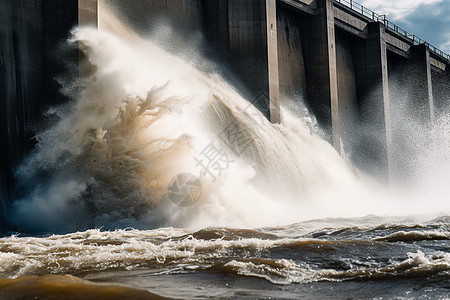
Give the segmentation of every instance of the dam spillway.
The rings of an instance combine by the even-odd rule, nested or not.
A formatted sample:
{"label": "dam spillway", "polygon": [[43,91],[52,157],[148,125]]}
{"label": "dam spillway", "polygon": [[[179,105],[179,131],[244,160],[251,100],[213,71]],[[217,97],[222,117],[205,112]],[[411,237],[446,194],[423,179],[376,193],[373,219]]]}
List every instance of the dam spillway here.
{"label": "dam spillway", "polygon": [[[206,0],[140,0],[137,7],[128,7],[124,1],[105,1],[114,4],[129,25],[142,32],[157,25],[163,18],[188,39],[198,33],[203,36],[206,53],[226,66],[229,71],[223,76],[228,79],[269,118],[276,122],[280,119],[278,101],[289,99],[304,103],[313,112],[322,128],[330,134],[330,141],[338,151],[351,154],[351,159],[358,167],[378,176],[403,171],[401,159],[408,145],[402,144],[402,124],[396,122],[399,105],[408,107],[414,117],[424,123],[430,122],[449,106],[449,56],[414,36],[403,31],[382,17],[349,1],[317,0],[313,1],[283,0],[276,1],[254,0]],[[74,26],[80,24],[101,26],[97,0],[62,1],[22,0],[0,2],[1,49],[0,66],[1,85],[0,92],[1,117],[0,142],[4,146],[1,151],[1,191],[2,207],[6,207],[10,199],[14,199],[13,170],[33,146],[33,136],[45,120],[41,113],[51,106],[65,101],[54,78],[64,73],[64,62],[55,54]],[[68,53],[75,62],[79,53]]]}
{"label": "dam spillway", "polygon": [[[307,298],[340,299],[449,297],[450,291],[450,185],[450,113],[448,103],[447,55],[352,1],[191,1],[187,0],[19,1],[1,0],[0,40],[2,81],[9,85],[0,91],[3,118],[1,124],[1,211],[6,220],[0,226],[0,299],[213,299],[296,299]],[[382,182],[389,172],[390,182]]]}
{"label": "dam spillway", "polygon": [[[384,177],[403,171],[401,160],[409,145],[402,145],[404,122],[397,122],[400,111],[421,122],[429,122],[449,105],[448,85],[449,81],[448,72],[449,56],[440,50],[400,28],[382,16],[351,1],[344,0],[336,1],[285,0],[281,1],[184,1],[182,6],[175,1],[164,1],[142,2],[143,11],[127,10],[126,5],[117,1],[113,2],[138,30],[157,23],[162,18],[172,20],[173,25],[189,36],[196,32],[202,32],[210,54],[216,60],[222,61],[233,74],[228,78],[269,118],[271,107],[281,99],[291,99],[295,102],[304,102],[330,136],[330,141],[339,152],[350,153],[352,163],[374,175]],[[276,112],[272,119],[276,122],[279,118]]]}

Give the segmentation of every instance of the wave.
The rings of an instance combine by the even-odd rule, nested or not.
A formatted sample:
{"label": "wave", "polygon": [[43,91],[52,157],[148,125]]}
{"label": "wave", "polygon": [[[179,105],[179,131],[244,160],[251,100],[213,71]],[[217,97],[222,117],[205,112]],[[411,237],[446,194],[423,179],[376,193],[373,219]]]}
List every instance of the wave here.
{"label": "wave", "polygon": [[374,241],[378,241],[397,242],[401,241],[404,242],[410,242],[430,240],[450,240],[450,232],[428,231],[401,231],[385,236],[373,238]]}
{"label": "wave", "polygon": [[252,253],[276,247],[297,247],[330,244],[326,241],[302,239],[281,239],[275,240],[255,238],[243,238],[236,236],[232,239],[219,238],[207,240],[204,235],[200,238],[195,238],[196,233],[188,233],[184,230],[167,228],[150,231],[128,230],[119,230],[112,232],[92,230],[65,235],[55,235],[47,237],[12,237],[0,239],[0,275],[15,278],[26,275],[61,274],[72,274],[78,276],[92,272],[111,270],[155,269],[176,267],[180,264],[198,266],[207,266],[217,259],[225,259],[229,256],[242,250]]}
{"label": "wave", "polygon": [[[183,229],[165,228],[151,231],[140,231],[135,229],[110,231],[92,230],[64,235],[54,235],[46,237],[21,237],[13,236],[0,239],[0,277],[19,278],[25,276],[49,274],[83,276],[102,272],[137,271],[145,271],[150,274],[202,271],[262,278],[277,284],[302,283],[320,281],[401,278],[434,274],[447,277],[450,273],[450,253],[437,251],[425,254],[420,251],[407,254],[408,258],[402,260],[403,246],[384,241],[364,240],[326,240],[306,238],[278,238],[260,231],[219,228],[212,228],[194,232]],[[376,256],[372,259],[366,258],[367,251]],[[397,258],[383,257],[384,253],[392,256],[395,251]]]}
{"label": "wave", "polygon": [[0,298],[4,300],[35,299],[67,299],[86,300],[90,299],[121,300],[131,299],[136,300],[149,300],[166,299],[155,294],[142,290],[138,290],[118,285],[99,284],[68,275],[46,275],[44,276],[26,276],[15,279],[0,278]]}
{"label": "wave", "polygon": [[439,252],[427,255],[420,251],[416,253],[407,253],[408,257],[406,260],[383,267],[373,268],[357,268],[345,271],[330,269],[316,269],[306,264],[297,263],[291,260],[283,259],[267,259],[259,258],[247,260],[233,260],[225,264],[220,264],[216,265],[211,269],[215,270],[219,269],[224,272],[242,276],[261,278],[276,284],[309,283],[323,281],[374,280],[379,280],[409,278],[442,274],[443,277],[448,279],[450,275],[450,254]]}

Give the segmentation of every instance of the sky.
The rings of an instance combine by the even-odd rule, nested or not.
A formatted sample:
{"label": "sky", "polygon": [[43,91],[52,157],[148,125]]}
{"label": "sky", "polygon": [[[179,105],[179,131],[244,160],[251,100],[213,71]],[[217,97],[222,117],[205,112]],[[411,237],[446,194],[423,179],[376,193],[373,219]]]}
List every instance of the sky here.
{"label": "sky", "polygon": [[390,21],[412,34],[414,34],[436,47],[450,54],[450,0],[360,0],[359,3],[381,15],[385,14]]}

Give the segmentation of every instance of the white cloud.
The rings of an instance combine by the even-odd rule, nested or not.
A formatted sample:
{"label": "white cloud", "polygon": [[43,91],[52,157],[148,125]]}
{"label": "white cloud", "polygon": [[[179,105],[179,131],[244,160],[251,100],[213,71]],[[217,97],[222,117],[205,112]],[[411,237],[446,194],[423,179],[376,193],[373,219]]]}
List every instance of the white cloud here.
{"label": "white cloud", "polygon": [[444,0],[398,0],[394,1],[390,0],[365,0],[360,2],[362,5],[380,14],[384,14],[388,15],[391,20],[394,21],[402,19],[415,12],[418,7],[422,5],[433,5],[441,2]]}
{"label": "white cloud", "polygon": [[446,42],[445,42],[438,47],[443,51],[447,53],[450,53],[450,33],[446,33],[448,34],[445,34],[446,38]]}

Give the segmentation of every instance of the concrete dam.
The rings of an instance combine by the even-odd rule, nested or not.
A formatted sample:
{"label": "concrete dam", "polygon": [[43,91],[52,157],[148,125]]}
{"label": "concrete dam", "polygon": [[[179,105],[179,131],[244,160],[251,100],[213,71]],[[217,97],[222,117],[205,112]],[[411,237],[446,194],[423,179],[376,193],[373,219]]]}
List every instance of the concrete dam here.
{"label": "concrete dam", "polygon": [[71,29],[77,25],[102,26],[99,16],[102,7],[109,5],[118,11],[127,24],[144,35],[162,24],[169,24],[177,38],[168,48],[173,52],[197,41],[203,55],[224,67],[222,75],[275,124],[283,118],[280,107],[286,103],[303,104],[313,114],[335,148],[362,170],[381,178],[394,174],[408,174],[404,162],[408,157],[410,148],[405,139],[405,115],[421,124],[430,124],[450,107],[450,59],[449,55],[393,24],[383,16],[369,10],[350,0],[135,0],[132,6],[121,0],[0,0],[0,142],[3,146],[0,151],[0,197],[3,215],[7,212],[11,202],[21,196],[20,187],[16,187],[14,171],[18,164],[33,149],[35,133],[45,127],[50,115],[42,115],[50,107],[68,101],[60,92],[61,86],[58,79],[68,72],[78,72],[77,64],[82,60],[78,51],[64,46]]}

